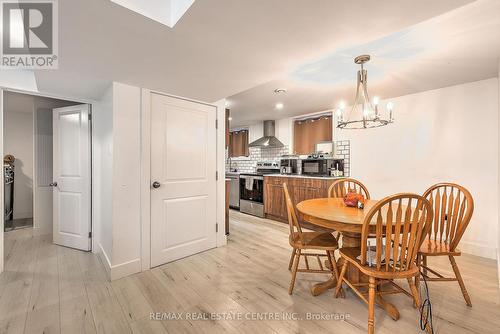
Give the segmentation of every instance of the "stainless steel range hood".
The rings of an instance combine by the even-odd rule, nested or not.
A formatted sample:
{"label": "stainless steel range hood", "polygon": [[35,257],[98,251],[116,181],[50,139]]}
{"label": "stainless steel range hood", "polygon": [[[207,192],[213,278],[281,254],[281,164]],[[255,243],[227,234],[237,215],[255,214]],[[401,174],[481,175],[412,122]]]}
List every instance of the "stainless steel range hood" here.
{"label": "stainless steel range hood", "polygon": [[263,122],[263,130],[264,136],[256,140],[249,144],[249,147],[274,148],[279,148],[284,147],[283,143],[275,137],[275,120],[268,120]]}

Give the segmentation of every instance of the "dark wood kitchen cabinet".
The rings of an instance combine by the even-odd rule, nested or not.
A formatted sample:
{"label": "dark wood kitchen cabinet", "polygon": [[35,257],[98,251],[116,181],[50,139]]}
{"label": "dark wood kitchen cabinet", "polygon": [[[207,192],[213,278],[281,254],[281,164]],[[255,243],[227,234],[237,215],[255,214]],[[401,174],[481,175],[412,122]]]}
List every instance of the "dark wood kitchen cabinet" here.
{"label": "dark wood kitchen cabinet", "polygon": [[270,182],[266,182],[267,176],[264,179],[264,210],[266,217],[271,219],[278,220],[286,220],[287,218],[286,204],[284,196],[283,188],[282,184],[274,184]]}
{"label": "dark wood kitchen cabinet", "polygon": [[[286,204],[283,191],[283,183],[287,183],[290,195],[294,205],[302,201],[309,199],[327,197],[327,193],[329,186],[333,183],[334,179],[319,179],[303,177],[264,176],[264,211],[267,218],[280,221],[287,222],[288,218],[286,208]],[[299,219],[301,219],[299,213]]]}

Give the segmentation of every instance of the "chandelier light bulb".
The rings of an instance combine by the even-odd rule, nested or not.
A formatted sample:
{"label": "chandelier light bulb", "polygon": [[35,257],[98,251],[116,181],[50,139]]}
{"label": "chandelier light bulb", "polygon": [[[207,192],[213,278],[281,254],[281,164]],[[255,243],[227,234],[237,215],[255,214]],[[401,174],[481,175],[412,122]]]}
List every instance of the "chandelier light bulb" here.
{"label": "chandelier light bulb", "polygon": [[380,102],[380,98],[377,96],[376,95],[373,99],[373,104],[376,106],[378,106],[379,102]]}
{"label": "chandelier light bulb", "polygon": [[366,108],[363,110],[363,115],[364,117],[368,117],[370,112],[368,108],[364,107]]}
{"label": "chandelier light bulb", "polygon": [[339,105],[339,109],[342,110],[344,110],[346,106],[344,101],[340,101]]}
{"label": "chandelier light bulb", "polygon": [[387,109],[390,111],[392,111],[394,107],[394,106],[393,102],[388,102],[387,105]]}

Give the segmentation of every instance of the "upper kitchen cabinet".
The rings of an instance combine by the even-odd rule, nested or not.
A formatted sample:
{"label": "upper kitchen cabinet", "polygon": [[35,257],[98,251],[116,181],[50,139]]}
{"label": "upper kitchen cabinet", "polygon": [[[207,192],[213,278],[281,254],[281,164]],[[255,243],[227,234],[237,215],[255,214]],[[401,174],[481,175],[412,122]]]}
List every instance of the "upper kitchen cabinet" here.
{"label": "upper kitchen cabinet", "polygon": [[249,156],[249,133],[247,129],[242,129],[235,131],[231,131],[229,137],[229,156],[232,157]]}
{"label": "upper kitchen cabinet", "polygon": [[321,142],[332,142],[332,115],[325,115],[319,117],[296,120],[295,119],[293,127],[294,147],[294,153],[298,155],[315,153],[316,145]]}

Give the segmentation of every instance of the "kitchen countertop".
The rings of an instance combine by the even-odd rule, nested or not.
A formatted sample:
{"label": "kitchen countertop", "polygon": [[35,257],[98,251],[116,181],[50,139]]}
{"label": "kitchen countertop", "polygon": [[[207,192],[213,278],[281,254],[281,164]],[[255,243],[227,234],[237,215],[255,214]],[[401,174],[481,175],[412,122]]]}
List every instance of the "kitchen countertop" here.
{"label": "kitchen countertop", "polygon": [[312,176],[297,174],[265,174],[262,176],[276,177],[295,178],[301,178],[320,179],[327,179],[325,180],[338,179],[345,178],[345,176],[339,177],[334,177]]}

